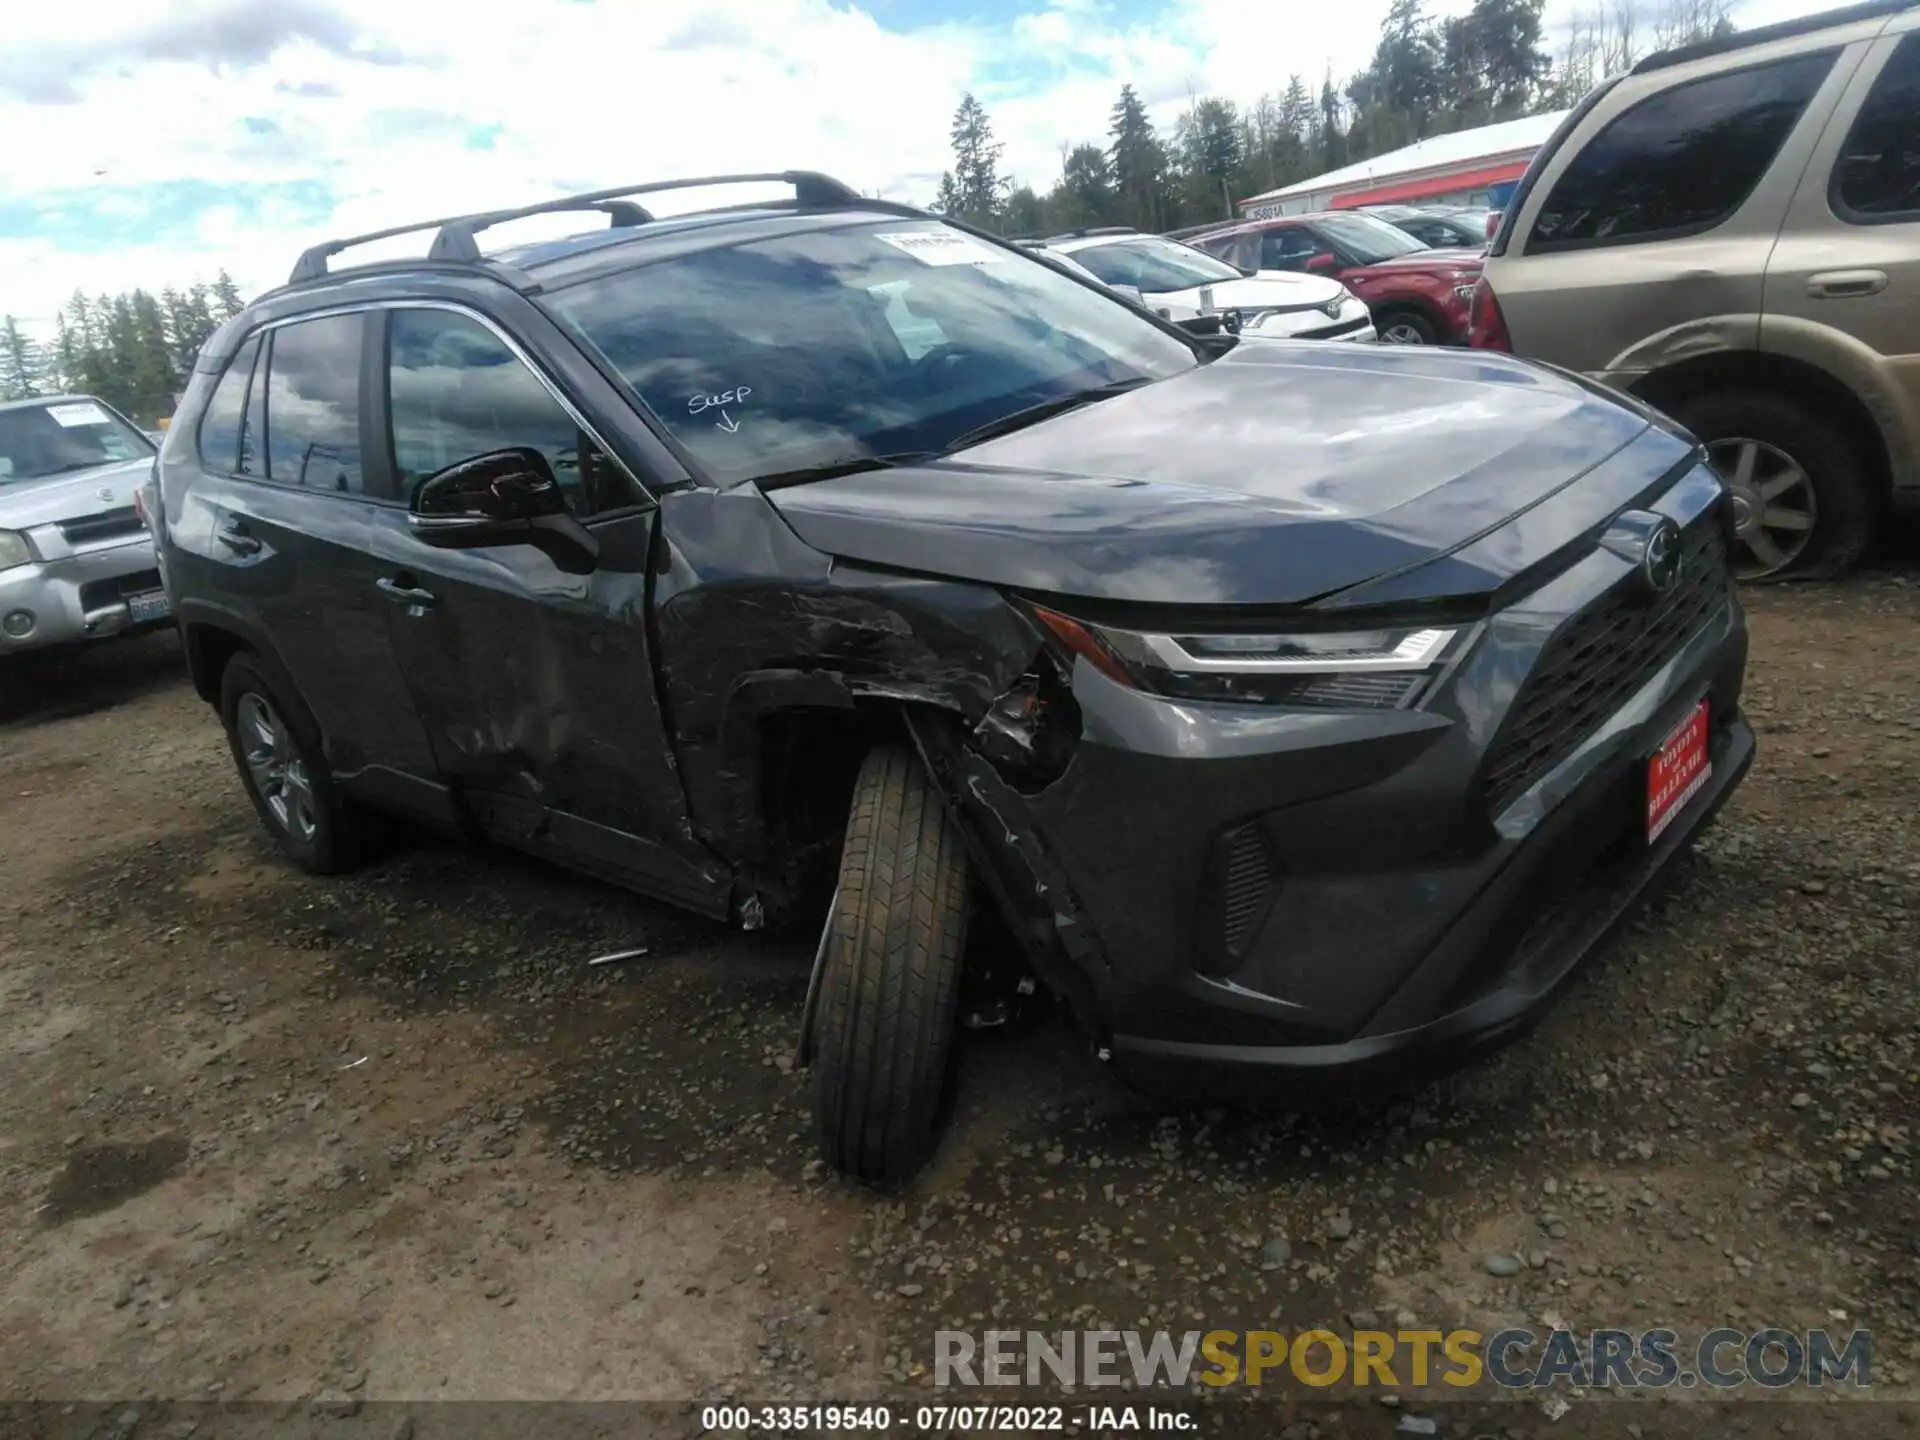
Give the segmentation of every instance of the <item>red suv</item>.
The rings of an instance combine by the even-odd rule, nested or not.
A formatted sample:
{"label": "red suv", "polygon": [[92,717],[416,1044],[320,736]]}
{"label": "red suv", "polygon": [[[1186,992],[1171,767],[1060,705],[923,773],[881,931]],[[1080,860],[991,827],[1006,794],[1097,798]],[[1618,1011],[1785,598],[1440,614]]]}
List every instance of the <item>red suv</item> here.
{"label": "red suv", "polygon": [[1338,279],[1370,306],[1380,340],[1389,344],[1466,344],[1471,296],[1481,271],[1481,252],[1469,249],[1435,249],[1380,219],[1354,211],[1336,211],[1251,221],[1186,238],[1185,242],[1246,270],[1312,271]]}

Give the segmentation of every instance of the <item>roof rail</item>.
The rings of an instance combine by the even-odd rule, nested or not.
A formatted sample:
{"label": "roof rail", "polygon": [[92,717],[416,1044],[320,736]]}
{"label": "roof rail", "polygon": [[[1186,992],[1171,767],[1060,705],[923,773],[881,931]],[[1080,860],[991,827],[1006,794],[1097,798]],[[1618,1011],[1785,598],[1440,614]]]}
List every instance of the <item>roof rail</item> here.
{"label": "roof rail", "polygon": [[744,183],[781,183],[793,185],[797,205],[826,207],[862,202],[863,196],[842,182],[817,172],[792,170],[708,176],[640,184],[573,195],[522,207],[425,221],[323,242],[302,252],[289,278],[292,285],[328,275],[328,259],[347,248],[430,229],[436,233],[426,258],[436,262],[477,263],[483,258],[474,237],[481,231],[507,221],[548,213],[595,211],[608,214],[612,229],[643,225],[654,219],[649,211],[625,197],[682,189]]}
{"label": "roof rail", "polygon": [[1140,233],[1135,227],[1120,225],[1080,227],[1045,237],[1040,243],[1046,244],[1065,240],[1107,235],[1136,234]]}
{"label": "roof rail", "polygon": [[1896,15],[1920,5],[1920,0],[1866,0],[1866,2],[1756,28],[1655,53],[1639,61],[1629,73],[1636,75],[1847,24]]}

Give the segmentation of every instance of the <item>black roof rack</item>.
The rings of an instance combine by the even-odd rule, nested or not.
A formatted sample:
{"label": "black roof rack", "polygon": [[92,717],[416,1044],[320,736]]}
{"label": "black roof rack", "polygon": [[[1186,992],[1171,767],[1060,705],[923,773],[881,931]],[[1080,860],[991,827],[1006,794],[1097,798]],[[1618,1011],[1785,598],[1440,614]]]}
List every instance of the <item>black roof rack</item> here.
{"label": "black roof rack", "polygon": [[842,182],[815,171],[790,171],[719,175],[655,182],[584,193],[522,207],[425,221],[323,242],[302,252],[289,278],[292,285],[328,275],[328,259],[345,249],[426,229],[437,231],[426,258],[431,262],[472,264],[483,261],[475,237],[480,231],[504,222],[546,213],[597,212],[608,214],[612,229],[639,226],[653,221],[651,213],[627,197],[680,189],[746,183],[781,183],[793,185],[797,205],[830,207],[864,202],[864,197]]}
{"label": "black roof rack", "polygon": [[1631,74],[1640,74],[1823,30],[1831,27],[1895,15],[1920,5],[1920,0],[1868,0],[1862,3],[1753,29],[1735,32],[1725,37],[1698,42],[1649,55],[1633,67]]}
{"label": "black roof rack", "polygon": [[1137,234],[1141,233],[1133,226],[1105,226],[1081,227],[1048,236],[1039,241],[1040,244],[1049,244],[1066,240],[1108,235]]}

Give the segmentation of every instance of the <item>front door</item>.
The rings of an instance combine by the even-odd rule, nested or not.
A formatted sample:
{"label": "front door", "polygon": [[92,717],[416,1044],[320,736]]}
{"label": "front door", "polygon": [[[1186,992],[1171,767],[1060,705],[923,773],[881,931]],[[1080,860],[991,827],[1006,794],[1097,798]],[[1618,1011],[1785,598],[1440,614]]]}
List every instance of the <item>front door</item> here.
{"label": "front door", "polygon": [[[442,773],[477,820],[497,837],[716,914],[724,914],[728,891],[724,868],[693,840],[660,709],[647,630],[649,570],[657,512],[624,471],[592,442],[579,421],[490,325],[463,311],[422,307],[390,310],[383,315],[388,430],[399,505],[378,512],[374,536],[389,624]],[[576,516],[589,526],[601,550],[592,574],[568,574],[532,545],[449,550],[424,546],[409,530],[404,506],[421,479],[454,463],[505,446],[532,446],[546,455]]]}
{"label": "front door", "polygon": [[[1825,368],[1838,368],[1856,391],[1877,397],[1880,407],[1905,416],[1906,428],[1920,423],[1920,14],[1899,18],[1869,50],[1807,171],[1767,271],[1763,348],[1796,353]],[[1910,445],[1896,460],[1898,482],[1920,482],[1920,459]]]}

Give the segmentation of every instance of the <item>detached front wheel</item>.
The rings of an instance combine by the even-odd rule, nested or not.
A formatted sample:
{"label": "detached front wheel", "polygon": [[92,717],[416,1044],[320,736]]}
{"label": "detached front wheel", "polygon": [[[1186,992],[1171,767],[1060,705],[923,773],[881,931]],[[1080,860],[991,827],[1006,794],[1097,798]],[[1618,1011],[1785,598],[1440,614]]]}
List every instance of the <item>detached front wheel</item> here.
{"label": "detached front wheel", "polygon": [[919,1168],[933,1148],[949,1075],[968,912],[968,864],[961,831],[910,748],[888,744],[867,755],[855,784],[839,873],[838,900],[828,925],[813,1043],[815,1124],[822,1154],[839,1171],[882,1184],[906,1179]]}

